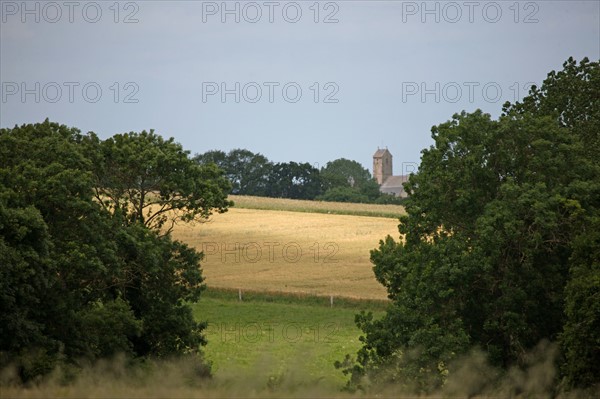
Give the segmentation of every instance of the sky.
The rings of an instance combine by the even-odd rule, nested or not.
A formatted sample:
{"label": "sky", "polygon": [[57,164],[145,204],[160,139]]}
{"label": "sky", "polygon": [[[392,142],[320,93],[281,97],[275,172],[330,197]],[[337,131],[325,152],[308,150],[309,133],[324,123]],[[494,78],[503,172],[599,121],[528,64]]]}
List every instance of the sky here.
{"label": "sky", "polygon": [[173,137],[192,153],[243,148],[263,154],[275,162],[308,162],[318,167],[338,158],[354,159],[371,170],[373,152],[386,146],[394,156],[394,174],[410,173],[418,166],[421,150],[432,145],[431,127],[449,120],[455,112],[481,110],[497,118],[504,102],[522,99],[531,84],[540,84],[550,70],[560,70],[567,57],[600,59],[600,1],[294,1],[55,1],[0,1],[0,128],[50,120],[107,138],[118,133],[153,129],[164,137]]}

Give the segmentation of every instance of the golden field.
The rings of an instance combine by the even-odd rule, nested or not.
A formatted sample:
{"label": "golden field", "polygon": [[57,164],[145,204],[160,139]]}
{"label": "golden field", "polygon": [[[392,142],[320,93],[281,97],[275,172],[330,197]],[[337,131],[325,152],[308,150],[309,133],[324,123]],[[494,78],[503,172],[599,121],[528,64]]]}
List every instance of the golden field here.
{"label": "golden field", "polygon": [[[206,258],[201,262],[208,287],[276,292],[297,293],[370,299],[386,299],[386,291],[375,279],[370,261],[370,250],[376,248],[380,240],[388,235],[398,237],[398,220],[393,218],[349,215],[261,209],[244,209],[235,207],[223,214],[214,214],[208,222],[176,226],[173,236],[204,252]],[[350,204],[365,209],[374,205]],[[274,201],[262,197],[259,201]]]}
{"label": "golden field", "polygon": [[236,208],[274,210],[283,210],[301,212],[333,214],[341,214],[363,216],[385,217],[397,219],[400,216],[405,214],[404,206],[398,205],[368,204],[321,201],[279,198],[275,198],[248,196],[230,195],[229,199],[234,201]]}

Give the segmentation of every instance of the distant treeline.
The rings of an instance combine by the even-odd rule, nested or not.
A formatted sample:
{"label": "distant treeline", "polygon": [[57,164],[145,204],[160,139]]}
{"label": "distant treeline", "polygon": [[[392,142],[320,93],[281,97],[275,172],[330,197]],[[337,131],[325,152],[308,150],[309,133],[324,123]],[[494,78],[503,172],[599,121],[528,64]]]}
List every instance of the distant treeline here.
{"label": "distant treeline", "polygon": [[342,158],[329,162],[319,170],[310,164],[293,162],[274,163],[260,153],[254,153],[246,149],[234,149],[226,153],[220,150],[212,150],[195,156],[194,160],[200,164],[205,165],[213,163],[223,170],[233,186],[230,194],[283,198],[346,202],[390,204],[400,204],[402,199],[380,192],[379,186],[368,170],[359,163],[355,161]]}

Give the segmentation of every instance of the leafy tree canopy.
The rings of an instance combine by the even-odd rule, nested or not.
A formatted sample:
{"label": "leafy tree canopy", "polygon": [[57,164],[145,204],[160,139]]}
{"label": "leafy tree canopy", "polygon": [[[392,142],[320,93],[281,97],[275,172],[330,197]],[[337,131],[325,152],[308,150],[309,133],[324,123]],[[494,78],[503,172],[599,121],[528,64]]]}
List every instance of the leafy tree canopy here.
{"label": "leafy tree canopy", "polygon": [[199,154],[194,157],[195,161],[203,165],[214,163],[225,172],[225,176],[228,178],[232,185],[231,193],[239,195],[253,195],[262,196],[266,195],[268,177],[271,171],[272,163],[263,155],[244,149],[235,149],[227,153],[217,150],[209,151],[203,154]]}
{"label": "leafy tree canopy", "polygon": [[370,203],[377,202],[384,195],[379,191],[379,186],[368,170],[359,163],[348,159],[341,158],[330,162],[321,169],[321,174],[325,193],[317,198],[320,200],[331,201]]}
{"label": "leafy tree canopy", "polygon": [[308,163],[303,163],[290,162],[286,163],[276,163],[272,168],[269,178],[269,184],[268,195],[272,197],[279,197],[297,199],[314,199],[322,190],[322,184],[320,175],[318,170]]}
{"label": "leafy tree canopy", "polygon": [[[600,192],[600,170],[588,148],[599,134],[594,121],[599,119],[600,107],[588,106],[598,102],[596,78],[599,64],[583,60],[579,66],[569,59],[560,73],[551,73],[545,83],[520,104],[505,106],[505,112],[497,121],[480,111],[457,114],[449,121],[432,128],[433,146],[423,151],[418,174],[410,177],[408,185],[407,215],[401,218],[399,242],[388,236],[371,255],[376,278],[386,287],[393,304],[383,319],[376,320],[369,314],[357,315],[357,324],[364,332],[364,345],[354,363],[350,357],[338,365],[351,375],[350,386],[365,387],[365,381],[382,381],[409,384],[423,392],[443,386],[453,359],[475,347],[483,348],[492,364],[502,368],[526,364],[526,352],[543,340],[561,341],[566,349],[565,375],[574,384],[588,385],[597,380],[598,365],[590,360],[599,356],[599,315],[597,311],[598,277],[597,237],[588,235],[597,221]],[[572,84],[578,89],[561,90]]]}
{"label": "leafy tree canopy", "polygon": [[341,158],[327,163],[326,166],[321,169],[321,174],[326,188],[341,187],[360,187],[372,179],[370,172],[359,163],[354,161],[343,158]]}
{"label": "leafy tree canopy", "polygon": [[224,213],[231,204],[226,198],[231,186],[221,170],[213,164],[199,165],[189,158],[189,152],[184,150],[173,138],[166,140],[152,131],[148,132],[119,134],[103,141],[92,133],[81,140],[87,147],[89,157],[94,160],[93,165],[94,189],[96,198],[109,212],[121,214],[131,223],[139,222],[156,231],[166,228],[166,233],[170,232],[178,221],[188,222],[205,220],[215,211]]}
{"label": "leafy tree canopy", "polygon": [[194,161],[201,165],[215,165],[224,171],[225,175],[232,185],[231,193],[238,195],[249,195],[332,201],[370,203],[399,203],[399,199],[381,193],[378,184],[371,176],[369,171],[361,166],[358,162],[341,158],[328,163],[320,170],[307,163],[288,162],[278,163],[271,162],[265,156],[243,149],[235,149],[226,153],[218,149],[195,155]]}
{"label": "leafy tree canopy", "polygon": [[[130,213],[117,211],[97,201],[96,162],[101,154],[91,151],[100,144],[86,141],[95,137],[81,135],[78,130],[47,121],[0,130],[0,288],[0,368],[10,364],[17,366],[20,377],[26,382],[48,372],[59,363],[74,364],[120,353],[136,356],[163,357],[200,352],[200,345],[205,342],[202,332],[204,324],[196,322],[187,303],[198,299],[203,288],[203,279],[200,267],[201,254],[166,235],[161,236],[141,223],[133,223]],[[105,168],[106,173],[122,171],[122,175],[103,176],[113,187],[125,181],[140,184],[115,165]],[[110,142],[117,161],[125,163],[125,150],[114,149],[119,140]],[[147,176],[156,176],[149,170],[162,167],[149,152]],[[144,164],[139,152],[131,151],[131,168]],[[158,185],[167,199],[169,183],[162,180]],[[215,198],[222,198],[224,193],[215,193]],[[122,184],[124,191],[133,189]]]}

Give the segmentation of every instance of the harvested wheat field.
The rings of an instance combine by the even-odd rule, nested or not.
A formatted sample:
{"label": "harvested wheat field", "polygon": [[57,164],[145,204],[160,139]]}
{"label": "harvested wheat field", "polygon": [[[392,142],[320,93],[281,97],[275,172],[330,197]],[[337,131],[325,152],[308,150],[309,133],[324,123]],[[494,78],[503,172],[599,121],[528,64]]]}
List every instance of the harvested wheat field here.
{"label": "harvested wheat field", "polygon": [[204,252],[205,258],[202,263],[207,285],[211,287],[261,291],[303,293],[313,295],[327,295],[371,299],[386,299],[386,291],[375,279],[370,261],[370,250],[376,248],[380,240],[389,235],[398,237],[398,220],[391,218],[269,210],[231,208],[227,213],[214,215],[206,223],[178,226],[173,233],[175,237]]}
{"label": "harvested wheat field", "polygon": [[404,207],[400,205],[368,204],[360,203],[332,202],[326,201],[306,200],[250,196],[230,195],[229,199],[233,200],[236,208],[291,211],[300,212],[353,215],[360,216],[386,217],[397,219],[406,213]]}

